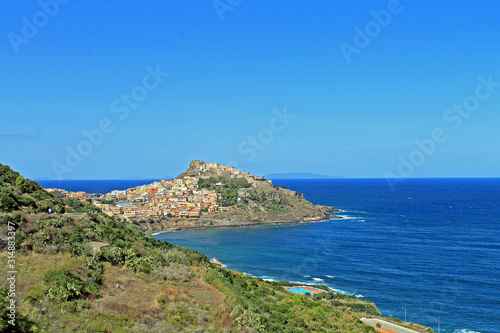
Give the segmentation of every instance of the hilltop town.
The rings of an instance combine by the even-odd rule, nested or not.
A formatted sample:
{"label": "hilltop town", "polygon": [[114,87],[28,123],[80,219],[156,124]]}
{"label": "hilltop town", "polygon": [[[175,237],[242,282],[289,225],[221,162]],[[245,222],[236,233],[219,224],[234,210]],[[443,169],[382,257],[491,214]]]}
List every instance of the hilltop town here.
{"label": "hilltop town", "polygon": [[127,219],[131,222],[149,220],[148,224],[143,226],[148,229],[159,230],[188,227],[221,226],[256,223],[310,221],[331,218],[330,212],[337,211],[332,207],[314,205],[303,198],[302,194],[280,187],[273,186],[272,182],[239,170],[232,166],[227,166],[217,163],[206,163],[202,161],[194,160],[186,171],[174,179],[160,181],[123,190],[115,190],[103,195],[80,192],[70,192],[60,189],[46,189],[57,197],[77,199],[84,204],[92,204],[110,216]]}
{"label": "hilltop town", "polygon": [[195,177],[185,177],[172,180],[164,180],[124,190],[114,190],[102,196],[98,194],[91,194],[84,192],[70,192],[59,189],[47,189],[48,193],[52,193],[57,197],[67,197],[77,199],[81,201],[85,204],[91,203],[108,215],[128,218],[133,217],[157,217],[161,216],[174,217],[200,217],[202,212],[215,212],[220,206],[217,202],[218,195],[215,191],[198,189],[198,183],[199,179]]}

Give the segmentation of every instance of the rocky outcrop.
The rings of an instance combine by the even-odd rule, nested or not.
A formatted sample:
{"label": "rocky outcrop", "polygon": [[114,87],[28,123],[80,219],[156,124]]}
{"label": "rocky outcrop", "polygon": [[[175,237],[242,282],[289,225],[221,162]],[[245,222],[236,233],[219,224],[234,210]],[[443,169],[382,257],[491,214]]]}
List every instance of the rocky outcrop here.
{"label": "rocky outcrop", "polygon": [[308,221],[316,221],[338,217],[330,214],[339,211],[333,207],[329,206],[315,205],[304,198],[303,194],[281,187],[274,186],[270,181],[261,179],[248,173],[244,173],[230,166],[226,166],[216,163],[207,163],[197,160],[193,160],[184,174],[178,177],[190,176],[204,178],[213,177],[219,179],[245,179],[251,185],[247,188],[238,189],[238,204],[225,208],[225,211],[208,214],[204,213],[201,218],[166,218],[151,220],[147,223],[141,223],[141,227],[151,232],[156,231],[189,228],[198,228],[221,227],[263,224],[270,223],[286,223]]}
{"label": "rocky outcrop", "polygon": [[226,178],[235,177],[243,177],[240,171],[235,175],[229,170],[232,170],[230,166],[225,166],[219,163],[205,163],[204,161],[196,160],[192,160],[189,167],[186,171],[185,174],[189,176],[200,177],[204,178],[209,177],[228,177]]}

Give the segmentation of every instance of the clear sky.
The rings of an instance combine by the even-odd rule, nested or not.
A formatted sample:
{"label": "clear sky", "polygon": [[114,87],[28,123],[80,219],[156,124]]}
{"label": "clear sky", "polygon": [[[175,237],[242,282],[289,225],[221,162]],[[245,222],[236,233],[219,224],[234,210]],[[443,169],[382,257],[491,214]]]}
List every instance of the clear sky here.
{"label": "clear sky", "polygon": [[283,172],[308,172],[347,177],[500,177],[500,26],[498,1],[327,1],[201,0],[181,1],[27,1],[7,0],[0,3],[0,111],[0,161],[32,178],[94,179],[174,176],[186,169],[191,159],[234,164],[240,169],[261,175]]}

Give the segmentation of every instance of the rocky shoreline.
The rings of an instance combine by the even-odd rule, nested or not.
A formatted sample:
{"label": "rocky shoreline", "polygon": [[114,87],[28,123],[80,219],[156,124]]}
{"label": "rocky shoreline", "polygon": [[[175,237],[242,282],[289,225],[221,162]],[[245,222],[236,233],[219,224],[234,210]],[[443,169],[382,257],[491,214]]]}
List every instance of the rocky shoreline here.
{"label": "rocky shoreline", "polygon": [[180,231],[186,229],[196,229],[219,228],[244,227],[251,226],[285,224],[298,223],[311,223],[324,221],[332,219],[340,219],[344,216],[333,215],[323,217],[300,219],[289,219],[285,220],[281,219],[264,220],[258,221],[251,221],[223,219],[202,219],[204,218],[196,219],[162,219],[164,220],[157,219],[152,222],[141,222],[138,226],[146,232],[146,234],[150,234],[160,232]]}
{"label": "rocky shoreline", "polygon": [[[172,214],[166,216],[148,217],[138,217],[122,216],[148,233],[196,228],[231,227],[252,226],[270,224],[309,222],[314,222],[340,217],[332,214],[341,211],[332,206],[316,205],[304,198],[303,194],[286,188],[282,186],[278,187],[272,184],[271,180],[266,180],[248,173],[243,173],[233,167],[193,160],[186,172],[177,177],[177,182],[182,184],[184,177],[191,177],[196,180],[196,192],[213,191],[218,193],[218,210],[205,208],[198,216],[182,217]],[[190,192],[181,204],[196,206],[195,202],[186,199],[193,195]],[[162,200],[156,197],[152,200]],[[180,198],[174,196],[175,201]],[[192,191],[185,188],[186,192]]]}

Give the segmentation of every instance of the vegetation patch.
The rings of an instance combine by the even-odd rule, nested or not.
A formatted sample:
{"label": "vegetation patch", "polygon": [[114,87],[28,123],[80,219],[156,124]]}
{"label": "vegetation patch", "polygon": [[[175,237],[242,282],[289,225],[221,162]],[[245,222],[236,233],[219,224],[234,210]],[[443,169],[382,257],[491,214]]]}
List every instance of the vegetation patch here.
{"label": "vegetation patch", "polygon": [[[19,274],[16,282],[17,290],[16,326],[7,328],[5,318],[8,299],[6,242],[0,241],[0,331],[27,332],[278,332],[374,332],[374,329],[359,322],[360,313],[368,307],[370,314],[377,311],[373,304],[358,301],[330,292],[306,296],[285,291],[282,283],[265,281],[212,265],[206,256],[200,253],[146,236],[133,224],[117,220],[76,201],[57,199],[45,191],[36,183],[26,179],[6,166],[0,165],[0,235],[4,236],[8,222],[16,224],[16,263]],[[271,215],[285,211],[285,204],[276,197],[252,190],[246,180],[208,178],[201,180],[200,187],[218,190],[222,205],[232,205],[238,202],[239,192],[244,189],[240,205],[250,205],[251,201],[259,204]],[[65,209],[83,214],[67,214]]]}
{"label": "vegetation patch", "polygon": [[218,201],[221,205],[225,207],[230,206],[237,204],[238,200],[238,190],[244,188],[250,188],[251,184],[247,180],[243,179],[231,179],[210,177],[208,178],[201,178],[198,183],[198,187],[201,189],[206,189],[216,191],[218,195]]}

